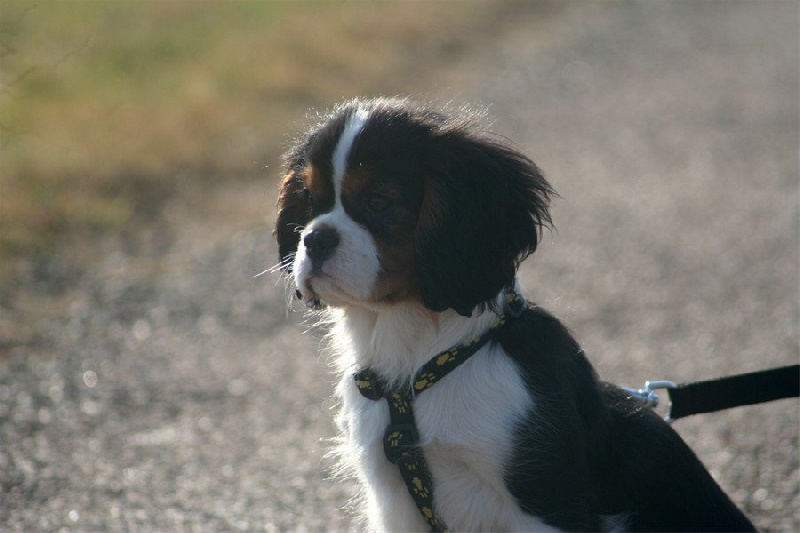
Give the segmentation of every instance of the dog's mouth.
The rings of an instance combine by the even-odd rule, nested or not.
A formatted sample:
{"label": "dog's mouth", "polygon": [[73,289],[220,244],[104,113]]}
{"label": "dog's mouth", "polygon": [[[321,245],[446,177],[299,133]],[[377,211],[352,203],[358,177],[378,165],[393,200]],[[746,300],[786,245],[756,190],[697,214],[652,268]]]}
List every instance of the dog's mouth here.
{"label": "dog's mouth", "polygon": [[295,291],[295,295],[298,300],[305,302],[307,307],[312,308],[318,307],[322,304],[319,298],[313,290],[307,286],[304,291],[298,288]]}
{"label": "dog's mouth", "polygon": [[354,303],[356,299],[346,291],[331,277],[322,273],[315,273],[302,282],[302,289],[298,288],[296,292],[297,297],[305,302],[307,307],[314,309],[322,307],[323,303],[335,306],[340,306]]}
{"label": "dog's mouth", "polygon": [[321,303],[321,299],[315,290],[313,284],[313,277],[309,277],[297,286],[295,293],[297,299],[305,302],[306,306],[310,308],[320,307]]}

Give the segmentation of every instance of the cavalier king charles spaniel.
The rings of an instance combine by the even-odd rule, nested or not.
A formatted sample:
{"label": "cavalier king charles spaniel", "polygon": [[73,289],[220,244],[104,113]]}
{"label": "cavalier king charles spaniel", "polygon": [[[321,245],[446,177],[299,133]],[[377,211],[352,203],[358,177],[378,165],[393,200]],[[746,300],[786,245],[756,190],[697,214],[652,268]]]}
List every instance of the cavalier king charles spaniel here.
{"label": "cavalier king charles spaniel", "polygon": [[678,434],[639,398],[598,378],[575,338],[552,314],[521,298],[514,278],[520,262],[536,250],[543,228],[550,226],[549,204],[554,192],[535,164],[518,150],[479,127],[472,113],[461,110],[449,117],[404,99],[353,100],[337,107],[287,151],[279,194],[276,230],[282,269],[296,288],[296,294],[330,326],[332,350],[340,378],[337,388],[339,441],[337,457],[345,470],[358,479],[362,489],[361,510],[371,529],[383,531],[441,530],[468,531],[633,530],[753,530],[752,524],[730,500]]}

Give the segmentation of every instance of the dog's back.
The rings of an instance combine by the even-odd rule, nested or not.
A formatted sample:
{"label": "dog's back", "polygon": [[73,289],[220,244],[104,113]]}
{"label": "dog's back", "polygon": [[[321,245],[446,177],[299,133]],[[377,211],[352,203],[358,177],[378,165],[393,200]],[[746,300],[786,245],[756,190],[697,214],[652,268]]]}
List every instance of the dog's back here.
{"label": "dog's back", "polygon": [[566,328],[555,317],[535,306],[502,333],[500,341],[506,353],[516,360],[537,400],[535,427],[520,427],[513,462],[508,472],[507,483],[523,508],[532,514],[547,517],[548,522],[568,530],[599,530],[615,526],[630,531],[753,531],[754,527],[717,484],[693,452],[673,429],[645,404],[612,384],[599,382],[592,367]]}
{"label": "dog's back", "polygon": [[629,528],[634,531],[751,531],[755,528],[741,511],[736,507],[711,476],[691,449],[671,427],[647,407],[635,407],[624,392],[611,385],[603,385],[603,395],[611,416],[610,432],[615,436],[609,450],[609,460],[602,468],[613,468],[615,472],[613,483],[611,476],[599,475],[599,479],[608,481],[598,491],[608,497],[607,505],[624,506],[638,510],[631,516]]}

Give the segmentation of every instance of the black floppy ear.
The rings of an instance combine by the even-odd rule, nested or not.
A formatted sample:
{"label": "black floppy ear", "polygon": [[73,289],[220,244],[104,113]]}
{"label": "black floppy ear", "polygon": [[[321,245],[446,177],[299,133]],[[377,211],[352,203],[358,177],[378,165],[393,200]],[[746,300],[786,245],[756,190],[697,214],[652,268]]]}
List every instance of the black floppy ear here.
{"label": "black floppy ear", "polygon": [[424,305],[436,312],[451,308],[468,317],[476,306],[491,303],[499,291],[513,282],[518,264],[536,249],[543,226],[550,226],[549,203],[554,192],[534,163],[524,155],[502,143],[462,131],[450,131],[442,134],[434,151],[418,224],[416,243],[415,271]]}
{"label": "black floppy ear", "polygon": [[279,253],[282,267],[290,272],[292,258],[298,247],[301,231],[311,218],[311,205],[304,177],[301,171],[292,170],[281,180],[278,201],[278,215],[274,232],[279,248]]}

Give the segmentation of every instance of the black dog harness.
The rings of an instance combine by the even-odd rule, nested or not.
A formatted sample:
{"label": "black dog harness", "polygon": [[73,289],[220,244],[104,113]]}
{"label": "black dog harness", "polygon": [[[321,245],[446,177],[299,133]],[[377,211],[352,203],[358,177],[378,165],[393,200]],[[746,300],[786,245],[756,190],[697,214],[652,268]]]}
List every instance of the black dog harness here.
{"label": "black dog harness", "polygon": [[508,289],[504,295],[504,313],[497,318],[486,332],[470,340],[438,354],[419,369],[414,377],[413,386],[402,389],[390,389],[381,377],[368,368],[353,375],[360,394],[371,400],[386,399],[389,407],[390,421],[384,436],[384,452],[390,462],[397,465],[409,493],[420,512],[433,531],[446,531],[446,526],[436,515],[433,508],[433,486],[432,477],[419,444],[419,436],[413,412],[413,401],[416,396],[431,387],[474,354],[495,336],[498,331],[511,319],[519,317],[527,307],[527,303],[516,289]]}

